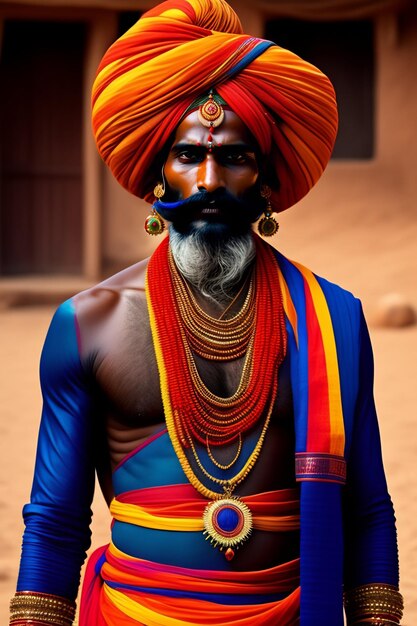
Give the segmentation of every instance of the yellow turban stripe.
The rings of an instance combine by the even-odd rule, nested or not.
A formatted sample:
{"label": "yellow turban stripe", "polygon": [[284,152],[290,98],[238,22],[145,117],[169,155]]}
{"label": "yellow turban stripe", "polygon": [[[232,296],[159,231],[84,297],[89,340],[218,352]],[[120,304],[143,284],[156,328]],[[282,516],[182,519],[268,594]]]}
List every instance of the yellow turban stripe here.
{"label": "yellow turban stripe", "polygon": [[138,22],[112,45],[102,59],[93,88],[93,128],[99,152],[121,185],[133,194],[152,202],[152,190],[160,174],[155,169],[155,162],[184,114],[197,97],[214,88],[249,128],[278,178],[279,188],[273,190],[271,200],[274,211],[285,210],[303,197],[319,179],[329,160],[337,131],[337,109],[333,87],[328,78],[316,68],[289,51],[243,33],[239,18],[224,0],[168,0],[144,14]]}

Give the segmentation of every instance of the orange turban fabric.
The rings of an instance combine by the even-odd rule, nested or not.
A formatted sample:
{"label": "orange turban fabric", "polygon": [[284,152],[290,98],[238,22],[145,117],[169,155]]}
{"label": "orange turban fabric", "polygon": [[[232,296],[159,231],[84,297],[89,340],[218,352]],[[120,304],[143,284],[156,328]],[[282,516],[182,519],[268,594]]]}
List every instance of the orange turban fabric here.
{"label": "orange turban fabric", "polygon": [[168,0],[144,14],[138,22],[112,45],[102,59],[93,88],[93,128],[99,152],[118,181],[130,192],[151,202],[159,173],[155,168],[155,161],[189,107],[198,97],[214,88],[249,128],[279,179],[279,188],[273,190],[271,200],[274,211],[285,210],[303,197],[319,179],[329,160],[337,131],[337,109],[333,87],[328,78],[316,68],[289,51],[269,42],[243,34],[239,18],[224,0]]}

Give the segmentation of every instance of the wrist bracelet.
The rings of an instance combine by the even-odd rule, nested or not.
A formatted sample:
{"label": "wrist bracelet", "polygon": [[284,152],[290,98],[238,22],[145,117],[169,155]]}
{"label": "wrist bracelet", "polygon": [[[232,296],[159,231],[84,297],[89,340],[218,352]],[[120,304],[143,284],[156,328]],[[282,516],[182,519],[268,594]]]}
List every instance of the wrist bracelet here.
{"label": "wrist bracelet", "polygon": [[76,606],[74,602],[59,596],[38,592],[23,591],[25,592],[17,592],[10,602],[10,625],[17,626],[31,622],[53,626],[72,626],[75,615]]}
{"label": "wrist bracelet", "polygon": [[376,583],[370,583],[345,592],[344,597],[345,609],[348,623],[352,626],[359,626],[369,624],[376,626],[384,626],[399,625],[403,614],[403,599],[397,588],[391,585]]}

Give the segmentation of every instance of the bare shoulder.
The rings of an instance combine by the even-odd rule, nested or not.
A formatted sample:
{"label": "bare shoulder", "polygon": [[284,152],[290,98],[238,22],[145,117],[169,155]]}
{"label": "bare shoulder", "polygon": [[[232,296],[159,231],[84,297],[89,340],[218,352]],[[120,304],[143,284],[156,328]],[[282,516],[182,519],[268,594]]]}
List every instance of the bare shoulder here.
{"label": "bare shoulder", "polygon": [[114,354],[116,346],[127,345],[132,340],[132,336],[138,327],[144,332],[148,325],[148,316],[145,289],[146,271],[148,258],[129,267],[94,286],[76,295],[73,299],[78,328],[81,355],[82,359],[99,366],[107,355]]}
{"label": "bare shoulder", "polygon": [[74,296],[73,300],[79,321],[85,325],[93,323],[97,323],[113,313],[122,301],[127,299],[141,301],[145,302],[145,290],[146,270],[149,260],[148,258],[135,264],[108,278],[96,285]]}

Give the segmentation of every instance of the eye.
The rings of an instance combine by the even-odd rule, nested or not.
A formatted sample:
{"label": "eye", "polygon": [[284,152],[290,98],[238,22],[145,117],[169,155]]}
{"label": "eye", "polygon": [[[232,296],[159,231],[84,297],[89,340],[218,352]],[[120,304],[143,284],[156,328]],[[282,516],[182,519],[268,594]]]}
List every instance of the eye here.
{"label": "eye", "polygon": [[225,164],[232,165],[245,165],[254,161],[255,157],[254,153],[249,152],[245,150],[234,149],[230,150],[225,150],[222,155],[222,160]]}
{"label": "eye", "polygon": [[245,153],[237,153],[233,152],[235,153],[231,153],[226,156],[226,160],[230,162],[237,163],[246,162],[247,158]]}
{"label": "eye", "polygon": [[191,164],[200,162],[203,158],[203,154],[201,148],[197,147],[192,147],[188,148],[179,148],[174,151],[174,158],[181,163],[186,164]]}

